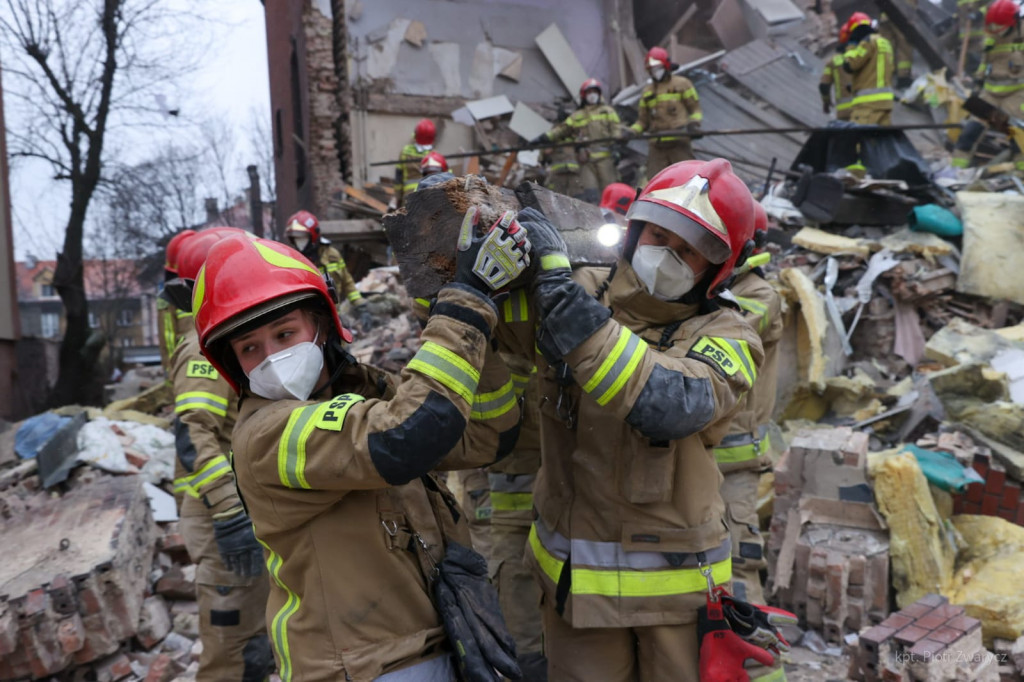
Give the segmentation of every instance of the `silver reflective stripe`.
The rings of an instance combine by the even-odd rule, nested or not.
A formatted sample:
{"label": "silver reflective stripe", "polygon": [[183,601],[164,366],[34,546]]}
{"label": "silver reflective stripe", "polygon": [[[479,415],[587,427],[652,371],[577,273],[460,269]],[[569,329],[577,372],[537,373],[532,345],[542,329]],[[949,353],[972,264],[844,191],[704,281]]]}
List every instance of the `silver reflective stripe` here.
{"label": "silver reflective stripe", "polygon": [[743,363],[746,370],[746,374],[752,381],[756,379],[757,373],[756,369],[751,363],[751,359],[748,351],[746,345],[732,339],[722,338],[721,340],[728,344],[732,348]]}
{"label": "silver reflective stripe", "polygon": [[855,95],[858,97],[866,95],[879,94],[893,94],[893,89],[886,87],[881,88],[863,89],[855,91]]}
{"label": "silver reflective stripe", "polygon": [[[621,543],[611,542],[588,541],[576,539],[570,540],[557,532],[548,530],[542,520],[538,519],[534,524],[538,538],[546,550],[559,561],[565,561],[571,552],[572,562],[575,567],[584,566],[633,570],[642,570],[664,568],[697,567],[699,564],[696,553],[673,553],[683,561],[671,565],[662,552],[639,551],[628,552],[623,549]],[[716,563],[728,559],[731,555],[731,539],[727,536],[719,546],[703,551],[705,563]]]}
{"label": "silver reflective stripe", "polygon": [[376,678],[373,682],[451,682],[456,679],[456,673],[450,655],[446,654],[412,666],[388,673]]}
{"label": "silver reflective stripe", "polygon": [[764,440],[767,434],[769,426],[767,424],[763,424],[758,427],[758,434],[756,435],[749,433],[730,434],[724,437],[717,447],[735,447],[750,444],[759,441]]}
{"label": "silver reflective stripe", "polygon": [[516,474],[490,473],[488,476],[490,490],[493,492],[508,493],[528,493],[532,492],[535,476],[534,474]]}

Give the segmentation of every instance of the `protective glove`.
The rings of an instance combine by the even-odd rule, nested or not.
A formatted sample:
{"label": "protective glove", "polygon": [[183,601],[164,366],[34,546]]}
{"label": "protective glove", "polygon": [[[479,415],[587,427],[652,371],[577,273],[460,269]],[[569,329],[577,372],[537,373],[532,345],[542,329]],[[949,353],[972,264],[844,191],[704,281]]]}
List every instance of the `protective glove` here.
{"label": "protective glove", "polygon": [[824,115],[829,115],[831,111],[831,102],[826,100],[822,100],[822,111]]}
{"label": "protective glove", "polygon": [[250,517],[240,506],[214,518],[213,523],[214,536],[220,556],[227,568],[242,577],[255,577],[261,574],[263,563],[263,549],[256,539]]}
{"label": "protective glove", "polygon": [[621,139],[627,140],[636,138],[640,134],[636,130],[631,127],[627,126],[623,126],[621,129]]}
{"label": "protective glove", "polygon": [[478,207],[472,206],[467,212],[461,226],[456,257],[455,281],[474,288],[487,295],[509,284],[521,275],[530,264],[531,243],[527,238],[527,231],[516,220],[516,213],[510,210],[505,212],[490,228],[485,237],[474,237],[479,215]]}
{"label": "protective glove", "polygon": [[691,140],[696,140],[701,138],[704,136],[701,132],[701,124],[696,121],[692,121],[687,124],[686,130]]}
{"label": "protective glove", "polygon": [[913,82],[913,78],[908,76],[898,76],[896,79],[896,88],[900,90],[904,90],[910,87]]}
{"label": "protective glove", "polygon": [[779,630],[779,626],[797,624],[797,618],[795,614],[773,607],[749,603],[724,593],[721,598],[722,610],[725,619],[733,631],[744,640],[760,648],[776,654],[789,650],[790,646]]}
{"label": "protective glove", "polygon": [[463,679],[467,682],[498,682],[501,678],[495,673],[495,669],[509,679],[520,679],[522,674],[516,659],[515,643],[507,628],[499,605],[497,592],[488,580],[486,560],[476,552],[452,541],[447,547],[434,584],[434,595],[448,635],[452,642]]}
{"label": "protective glove", "polygon": [[571,269],[567,254],[567,247],[560,233],[545,215],[535,209],[528,207],[519,212],[518,221],[527,231],[534,259],[538,264],[536,277],[548,276],[552,278],[568,278],[571,274]]}
{"label": "protective glove", "polygon": [[542,144],[549,142],[549,139],[546,133],[539,135],[534,138],[530,140],[528,144],[532,146]]}
{"label": "protective glove", "polygon": [[357,311],[359,318],[360,327],[364,332],[372,329],[375,325],[375,319],[368,309],[368,305],[365,304],[358,307]]}

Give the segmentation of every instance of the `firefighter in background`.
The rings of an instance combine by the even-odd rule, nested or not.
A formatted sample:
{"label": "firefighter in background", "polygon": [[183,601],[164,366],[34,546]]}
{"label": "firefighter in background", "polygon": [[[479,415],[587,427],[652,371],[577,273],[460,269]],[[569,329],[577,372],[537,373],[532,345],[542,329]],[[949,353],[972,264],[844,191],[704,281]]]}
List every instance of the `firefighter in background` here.
{"label": "firefighter in background", "polygon": [[[895,87],[903,91],[912,84],[913,48],[910,42],[886,15],[881,13],[877,32],[889,42],[894,52],[894,79]],[[907,0],[907,4],[915,11],[917,7],[917,0]]]}
{"label": "firefighter in background", "polygon": [[851,76],[843,67],[844,61],[843,57],[849,37],[845,24],[841,29],[835,55],[825,63],[822,76],[819,85],[819,90],[822,100],[822,110],[825,115],[830,114],[834,105],[836,119],[843,121],[849,120],[853,97]]}
{"label": "firefighter in background", "polygon": [[957,9],[958,30],[956,48],[956,54],[959,55],[966,35],[967,44],[964,68],[964,74],[976,73],[985,45],[985,18],[986,8],[991,0],[957,0]]}
{"label": "firefighter in background", "polygon": [[[581,169],[575,148],[570,145],[565,145],[541,149],[541,161],[545,164],[547,171],[545,186],[552,191],[582,200],[584,196],[584,187],[581,177]],[[558,106],[558,118],[562,120],[567,118],[562,105]],[[541,141],[546,137],[542,135],[534,141]]]}
{"label": "firefighter in background", "polygon": [[[1019,119],[1024,118],[1024,35],[1021,24],[1022,6],[1014,0],[995,0],[986,11],[985,20],[986,41],[984,55],[977,74],[983,84],[981,98],[1011,116]],[[987,125],[972,117],[964,126],[957,141],[952,162],[954,167],[965,168],[969,165],[975,148]],[[1015,141],[1010,139],[1012,158],[1017,172],[1024,172],[1024,154]]]}
{"label": "firefighter in background", "polygon": [[[197,682],[263,682],[275,668],[264,616],[270,584],[263,570],[263,552],[253,533],[251,522],[238,496],[229,459],[232,432],[238,413],[238,398],[231,387],[201,353],[193,324],[171,356],[171,376],[175,398],[174,434],[177,457],[175,491],[183,495],[180,526],[190,558],[196,565],[196,591],[199,610],[199,633],[203,647],[196,677]],[[177,280],[167,285],[173,291],[180,286],[183,294],[176,298],[183,309],[191,310],[191,287],[212,245],[241,229],[221,228],[204,232],[183,244]]]}
{"label": "firefighter in background", "polygon": [[894,99],[892,86],[893,66],[893,52],[891,44],[877,33],[872,19],[864,12],[854,12],[841,29],[849,36],[849,45],[843,56],[843,68],[851,75],[853,95],[850,117],[851,122],[862,125],[890,125]]}
{"label": "firefighter in background", "polygon": [[[516,439],[520,415],[507,369],[489,343],[497,313],[492,290],[517,278],[529,262],[522,252],[530,250],[515,222],[499,221],[486,237],[470,240],[476,211],[471,209],[463,226],[453,283],[441,287],[422,335],[423,344],[395,384],[384,373],[356,362],[341,345],[353,337],[343,328],[322,274],[289,246],[265,240],[228,239],[217,244],[210,253],[195,292],[196,321],[202,352],[243,398],[232,442],[236,481],[264,549],[273,580],[266,613],[282,680],[451,680],[456,677],[450,647],[432,597],[433,568],[451,542],[468,543],[466,529],[446,490],[428,473],[440,466],[479,466],[506,454]],[[485,399],[488,405],[484,416],[471,414]]]}
{"label": "firefighter in background", "polygon": [[636,196],[636,190],[625,183],[617,182],[606,186],[602,193],[602,195],[599,206],[607,218],[609,212],[618,218],[624,219]]}
{"label": "firefighter in background", "polygon": [[[582,268],[573,272],[557,229],[541,214],[529,208],[519,213],[541,267],[533,274],[527,322],[500,324],[498,338],[507,350],[537,363],[542,465],[533,492],[535,515],[526,558],[541,584],[544,643],[549,679],[561,682],[638,682],[698,681],[702,655],[740,676],[746,657],[769,662],[774,658],[729,629],[698,638],[698,610],[709,602],[709,581],[723,586],[731,580],[730,540],[719,486],[722,480],[710,448],[723,437],[741,398],[754,384],[763,355],[759,337],[738,312],[717,305],[721,289],[753,247],[754,208],[750,192],[724,159],[676,163],[655,176],[632,204],[622,254],[613,268]],[[777,638],[773,627],[763,630]]]}
{"label": "firefighter in background", "polygon": [[448,173],[449,167],[446,158],[436,151],[431,151],[424,156],[419,165],[421,178],[425,178],[438,173]]}
{"label": "firefighter in background", "polygon": [[688,134],[661,136],[649,139],[649,151],[646,167],[646,176],[650,178],[671,164],[694,158],[691,139],[698,139],[703,115],[700,105],[698,94],[692,82],[684,76],[671,74],[672,66],[666,50],[660,47],[652,47],[647,53],[645,63],[652,82],[645,86],[639,101],[638,120],[629,128],[637,133],[655,133],[668,130],[677,131],[685,129]]}
{"label": "firefighter in background", "polygon": [[[158,294],[156,301],[158,312],[158,334],[161,365],[169,383],[170,381],[170,356],[178,344],[180,337],[194,327],[191,313],[180,310],[171,304],[167,297]],[[164,283],[178,278],[178,259],[182,245],[198,233],[194,230],[186,229],[172,236],[165,248]]]}
{"label": "firefighter in background", "polygon": [[[579,143],[577,154],[580,165],[580,176],[583,186],[583,200],[592,203],[597,203],[604,187],[618,180],[609,138],[619,138],[622,133],[621,122],[614,108],[603,102],[601,82],[594,78],[587,78],[580,87],[580,107],[552,129],[534,139],[531,143],[575,141]],[[606,140],[597,144],[587,144],[597,140]]]}
{"label": "firefighter in background", "polygon": [[404,206],[404,198],[415,190],[422,176],[420,170],[420,162],[433,148],[436,136],[436,126],[431,120],[424,118],[419,121],[414,129],[413,141],[403,147],[399,156],[399,163],[396,167],[395,182],[395,209]]}
{"label": "firefighter in background", "polygon": [[287,221],[285,231],[286,237],[292,246],[315,264],[333,280],[339,301],[348,301],[359,317],[359,323],[364,331],[370,329],[374,322],[367,306],[366,300],[358,289],[341,254],[327,239],[323,238],[317,218],[312,213],[303,210],[295,213]]}

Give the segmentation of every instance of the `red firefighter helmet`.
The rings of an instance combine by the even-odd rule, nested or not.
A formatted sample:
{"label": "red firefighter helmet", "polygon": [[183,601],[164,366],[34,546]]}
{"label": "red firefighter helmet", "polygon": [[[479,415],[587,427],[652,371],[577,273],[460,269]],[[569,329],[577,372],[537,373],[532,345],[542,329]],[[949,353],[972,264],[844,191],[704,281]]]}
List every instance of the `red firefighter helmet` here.
{"label": "red firefighter helmet", "polygon": [[845,46],[849,41],[849,30],[845,22],[839,31],[838,42],[840,46]]}
{"label": "red firefighter helmet", "polygon": [[230,236],[213,244],[197,277],[193,292],[193,309],[202,352],[238,393],[245,378],[228,343],[229,337],[239,330],[260,324],[262,318],[271,319],[285,309],[300,303],[317,307],[331,318],[335,330],[345,342],[351,342],[352,336],[342,325],[322,274],[309,260],[287,245],[269,240],[239,236]]}
{"label": "red firefighter helmet", "polygon": [[429,146],[434,144],[436,133],[436,129],[435,125],[431,120],[424,118],[418,122],[414,130],[414,138],[417,145],[424,146]]}
{"label": "red firefighter helmet", "polygon": [[761,203],[754,201],[754,208],[755,213],[754,220],[754,228],[755,232],[767,232],[768,226],[768,217],[765,209]]}
{"label": "red firefighter helmet", "polygon": [[985,31],[996,36],[1013,27],[1020,20],[1021,6],[1014,0],[997,0],[988,7],[985,17]]}
{"label": "red firefighter helmet", "polygon": [[196,230],[186,229],[173,236],[168,242],[165,249],[165,271],[171,273],[176,277],[178,270],[179,254],[184,243],[197,234]]}
{"label": "red firefighter helmet", "polygon": [[233,235],[253,235],[239,228],[229,227],[213,227],[200,232],[193,238],[184,243],[179,252],[178,277],[184,279],[194,280],[206,259],[208,253],[214,244]]}
{"label": "red firefighter helmet", "polygon": [[587,78],[582,84],[579,91],[580,99],[584,101],[587,90],[596,89],[599,93],[599,94],[603,92],[603,88],[601,82],[595,78]]}
{"label": "red firefighter helmet", "polygon": [[668,53],[664,48],[657,46],[650,48],[646,55],[645,64],[648,71],[654,66],[660,63],[667,71],[671,69],[671,65]]}
{"label": "red firefighter helmet", "polygon": [[624,183],[611,183],[604,188],[599,205],[620,215],[625,215],[632,204],[636,196],[636,191],[631,187]]}
{"label": "red firefighter helmet", "polygon": [[320,242],[321,232],[318,220],[310,211],[300,210],[291,216],[286,223],[285,231],[286,237],[290,238],[294,235],[307,235],[312,243],[317,244]]}
{"label": "red firefighter helmet", "polygon": [[423,157],[420,163],[420,172],[425,177],[437,173],[444,172],[448,172],[449,168],[445,157],[436,151],[431,151]]}
{"label": "red firefighter helmet", "polygon": [[863,12],[854,12],[840,29],[839,38],[841,43],[843,43],[843,37],[846,36],[846,42],[848,42],[853,30],[861,26],[871,26],[873,22],[870,16]]}
{"label": "red firefighter helmet", "polygon": [[727,160],[719,158],[706,161],[693,160],[673,164],[655,175],[642,191],[627,213],[629,224],[622,257],[630,261],[645,223],[653,223],[680,236],[717,268],[708,288],[708,298],[715,296],[719,285],[726,281],[736,266],[741,264],[752,249],[755,215],[754,202],[749,190],[742,180],[733,173],[731,165]]}

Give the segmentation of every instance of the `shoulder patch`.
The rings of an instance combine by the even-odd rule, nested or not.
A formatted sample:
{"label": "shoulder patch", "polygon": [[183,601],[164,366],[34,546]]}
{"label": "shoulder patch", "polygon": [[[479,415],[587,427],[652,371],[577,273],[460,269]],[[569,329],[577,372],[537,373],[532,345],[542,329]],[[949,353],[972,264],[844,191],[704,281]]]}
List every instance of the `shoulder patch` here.
{"label": "shoulder patch", "polygon": [[187,377],[192,378],[204,378],[212,380],[218,380],[219,374],[212,364],[203,360],[193,360],[188,363],[186,370]]}
{"label": "shoulder patch", "polygon": [[314,425],[317,429],[341,432],[348,409],[354,404],[366,400],[363,396],[349,393],[338,396],[320,406],[314,421]]}
{"label": "shoulder patch", "polygon": [[748,386],[752,386],[756,378],[757,372],[746,342],[727,338],[703,336],[691,347],[689,354],[710,364],[720,369],[725,376],[732,377],[740,372]]}

